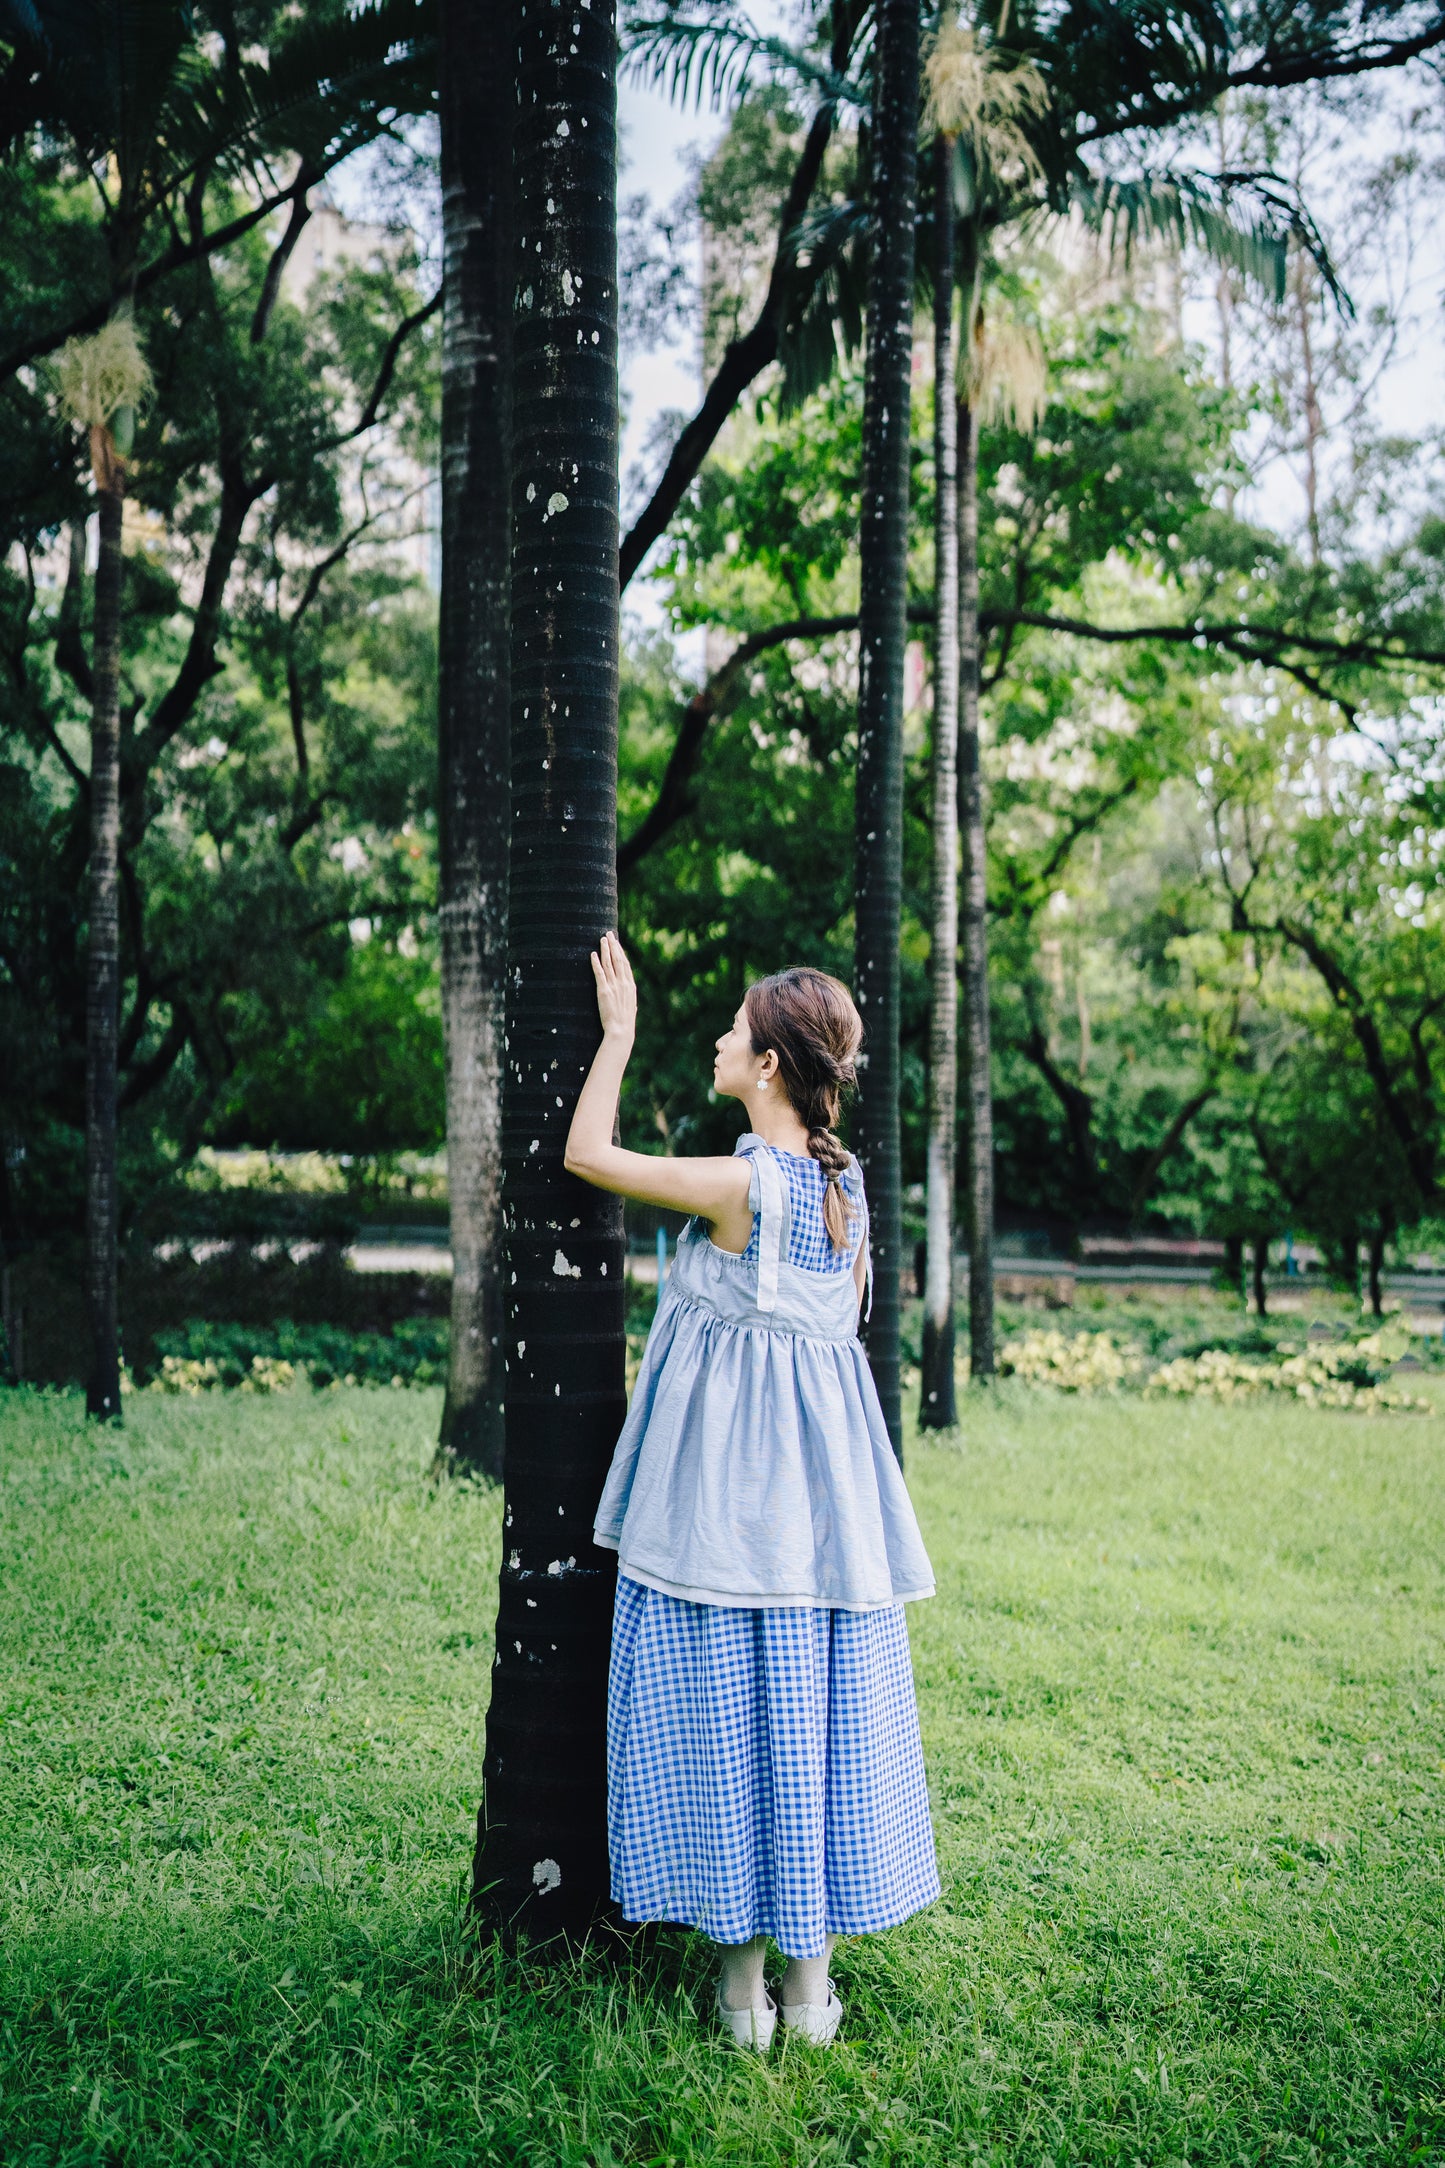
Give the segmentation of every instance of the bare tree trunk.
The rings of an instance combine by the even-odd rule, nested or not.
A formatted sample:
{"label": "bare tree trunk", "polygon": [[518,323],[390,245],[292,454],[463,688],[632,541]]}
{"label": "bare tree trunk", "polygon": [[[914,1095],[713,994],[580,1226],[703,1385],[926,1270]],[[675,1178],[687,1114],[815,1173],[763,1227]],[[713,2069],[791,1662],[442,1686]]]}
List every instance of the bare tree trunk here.
{"label": "bare tree trunk", "polygon": [[1267,1274],[1269,1247],[1268,1237],[1255,1237],[1251,1243],[1252,1287],[1255,1315],[1262,1319],[1267,1313]]}
{"label": "bare tree trunk", "polygon": [[1369,1238],[1368,1251],[1368,1294],[1371,1313],[1376,1320],[1384,1318],[1382,1273],[1386,1246],[1388,1237],[1386,1228],[1382,1223],[1373,1229]]}
{"label": "bare tree trunk", "polygon": [[90,1354],[86,1405],[89,1416],[118,1421],[121,1415],[118,1280],[117,1070],[119,1023],[119,819],[120,741],[119,682],[123,560],[124,469],[108,442],[103,454],[107,482],[97,490],[99,547],[94,596],[90,781],[90,850],[87,984],[86,1157],[86,1259]]}
{"label": "bare tree trunk", "polygon": [[976,418],[965,398],[958,407],[960,656],[959,795],[963,869],[962,942],[967,1106],[967,1235],[969,1263],[970,1368],[973,1381],[991,1378],[995,1373],[994,1218],[994,1172],[987,896],[986,824],[980,742],[979,691],[980,677]]}
{"label": "bare tree trunk", "polygon": [[1310,260],[1304,249],[1296,249],[1294,291],[1301,357],[1303,400],[1303,442],[1309,563],[1316,569],[1320,565],[1322,548],[1319,509],[1319,457],[1324,428],[1316,371],[1311,325],[1312,287]]}
{"label": "bare tree trunk", "polygon": [[621,1202],[565,1174],[562,1155],[573,1106],[600,1037],[589,951],[616,921],[616,770],[619,643],[615,0],[560,13],[548,0],[520,0],[515,186],[517,251],[513,431],[512,688],[512,832],[504,1146],[505,1155],[507,1423],[500,1602],[473,1886],[473,1908],[501,1933],[581,1937],[608,1906],[605,1747],[607,1673],[616,1558],[591,1543],[592,1521],[625,1408]]}
{"label": "bare tree trunk", "polygon": [[919,0],[878,0],[874,69],[872,160],[872,249],[864,403],[855,886],[855,989],[866,1032],[857,1137],[869,1193],[876,1292],[866,1345],[894,1452],[902,1456],[900,1322],[903,1251],[900,1146],[900,941],[902,881],[903,739],[911,361],[917,171]]}
{"label": "bare tree trunk", "polygon": [[442,577],[439,672],[441,986],[447,1069],[447,1147],[453,1268],[449,1365],[435,1470],[457,1469],[501,1480],[504,1442],[501,1133],[509,828],[510,584],[513,247],[511,153],[516,101],[516,0],[443,0],[441,85],[444,295],[442,363]]}
{"label": "bare tree trunk", "polygon": [[957,427],[953,325],[954,245],[950,142],[941,135],[934,142],[935,239],[934,298],[935,597],[936,623],[931,762],[932,843],[930,1069],[926,1252],[919,1429],[949,1429],[957,1423],[954,1347],[953,1257],[957,1102],[957,1046],[958,844],[957,755],[959,696]]}

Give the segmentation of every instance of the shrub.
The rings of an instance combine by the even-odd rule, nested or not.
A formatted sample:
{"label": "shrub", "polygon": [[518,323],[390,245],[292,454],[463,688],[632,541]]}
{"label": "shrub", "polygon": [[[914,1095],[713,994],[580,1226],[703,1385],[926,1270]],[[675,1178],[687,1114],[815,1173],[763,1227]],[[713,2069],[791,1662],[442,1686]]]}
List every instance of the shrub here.
{"label": "shrub", "polygon": [[298,1324],[284,1318],[271,1326],[215,1322],[192,1318],[180,1327],[160,1330],[155,1337],[161,1361],[151,1381],[152,1389],[177,1393],[197,1393],[224,1387],[262,1393],[285,1390],[304,1380],[317,1389],[339,1384],[428,1385],[445,1382],[449,1323],[443,1318],[400,1319],[390,1332],[362,1332],[321,1324]]}
{"label": "shrub", "polygon": [[1389,1331],[1329,1346],[1300,1348],[1287,1341],[1272,1343],[1273,1360],[1217,1345],[1155,1365],[1137,1348],[1119,1344],[1111,1333],[1080,1331],[1069,1337],[1056,1330],[1029,1329],[1007,1341],[1000,1354],[1000,1373],[1063,1391],[1094,1393],[1134,1387],[1148,1394],[1236,1401],[1276,1392],[1323,1407],[1363,1412],[1431,1413],[1430,1403],[1390,1382],[1389,1371],[1408,1343]]}

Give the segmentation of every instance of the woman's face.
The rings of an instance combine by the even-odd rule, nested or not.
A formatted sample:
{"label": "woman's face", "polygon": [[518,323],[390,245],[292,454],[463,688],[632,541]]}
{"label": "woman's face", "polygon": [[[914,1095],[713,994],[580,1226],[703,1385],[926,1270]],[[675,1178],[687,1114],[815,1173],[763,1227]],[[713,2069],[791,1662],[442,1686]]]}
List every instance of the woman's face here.
{"label": "woman's face", "polygon": [[753,1052],[750,1028],[745,1006],[737,1010],[730,1029],[717,1039],[714,1069],[714,1087],[719,1095],[744,1099],[756,1089],[759,1078],[767,1075],[776,1065],[770,1053],[759,1056]]}

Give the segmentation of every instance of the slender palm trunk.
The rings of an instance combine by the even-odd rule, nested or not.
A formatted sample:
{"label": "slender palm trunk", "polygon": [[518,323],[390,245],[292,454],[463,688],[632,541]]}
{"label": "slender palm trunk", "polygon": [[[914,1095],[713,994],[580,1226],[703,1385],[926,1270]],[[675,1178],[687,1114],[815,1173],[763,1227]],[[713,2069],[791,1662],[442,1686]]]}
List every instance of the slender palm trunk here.
{"label": "slender palm trunk", "polygon": [[503,1458],[502,1099],[509,826],[510,448],[513,268],[511,141],[516,105],[516,0],[445,0],[442,10],[441,129],[444,256],[442,431],[442,575],[439,688],[441,985],[447,1068],[447,1141],[453,1271],[448,1376],[436,1465],[501,1479]]}
{"label": "slender palm trunk", "polygon": [[927,1172],[927,1231],[919,1428],[950,1429],[957,1421],[954,1355],[953,1251],[957,1102],[957,1037],[958,851],[957,752],[959,701],[957,425],[953,323],[954,291],[954,227],[951,180],[952,150],[947,137],[935,140],[934,391],[936,632],[932,734],[932,878],[929,1138]]}
{"label": "slender palm trunk", "polygon": [[86,1413],[103,1420],[118,1420],[121,1414],[118,1279],[117,1080],[120,970],[119,937],[119,813],[120,745],[119,682],[122,584],[123,469],[108,442],[103,453],[107,482],[97,490],[99,549],[94,595],[90,780],[90,851],[87,982],[86,1163],[87,1298],[91,1344]]}
{"label": "slender palm trunk", "polygon": [[893,1448],[902,1457],[902,1420],[899,1336],[903,1253],[899,1111],[900,939],[902,879],[903,737],[910,398],[917,166],[919,0],[878,0],[873,95],[872,248],[864,406],[859,636],[860,673],[856,797],[855,988],[866,1031],[857,1139],[869,1191],[876,1290],[868,1339],[869,1357]]}
{"label": "slender palm trunk", "polygon": [[625,1407],[621,1203],[565,1174],[562,1154],[575,1099],[600,1036],[588,952],[616,921],[615,833],[619,616],[616,202],[616,29],[614,0],[561,11],[549,0],[520,0],[515,216],[517,250],[513,432],[512,689],[512,837],[504,1139],[506,1243],[506,1458],[500,1605],[473,1889],[474,1908],[503,1933],[582,1935],[608,1901],[604,1722],[615,1556],[592,1546],[592,1520]]}
{"label": "slender palm trunk", "polygon": [[960,655],[959,800],[963,866],[962,944],[968,1118],[967,1221],[971,1378],[990,1379],[995,1371],[993,1142],[985,804],[980,751],[979,681],[980,676],[976,417],[966,398],[958,406]]}

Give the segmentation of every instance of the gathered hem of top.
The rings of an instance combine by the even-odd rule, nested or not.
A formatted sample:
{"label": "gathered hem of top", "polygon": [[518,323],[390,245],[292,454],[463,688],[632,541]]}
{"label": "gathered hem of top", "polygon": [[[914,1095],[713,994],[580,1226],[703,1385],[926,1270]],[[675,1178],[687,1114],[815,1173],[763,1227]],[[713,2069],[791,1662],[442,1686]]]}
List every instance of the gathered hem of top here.
{"label": "gathered hem of top", "polygon": [[[871,1601],[841,1601],[817,1594],[721,1591],[682,1584],[652,1573],[619,1557],[619,1572],[623,1577],[681,1601],[718,1608],[838,1610],[857,1613],[892,1610],[901,1604],[933,1598],[937,1588],[934,1583]],[[620,1539],[593,1531],[595,1546],[620,1552]]]}
{"label": "gathered hem of top", "polygon": [[[822,1345],[863,1348],[856,1328],[845,1333],[833,1334],[777,1322],[771,1317],[742,1320],[728,1318],[719,1311],[679,1290],[674,1295],[670,1289],[664,1299],[671,1300],[676,1307],[691,1310],[706,1322],[707,1327],[718,1326],[732,1332],[809,1341]],[[728,1257],[735,1254],[718,1250],[718,1256]]]}

